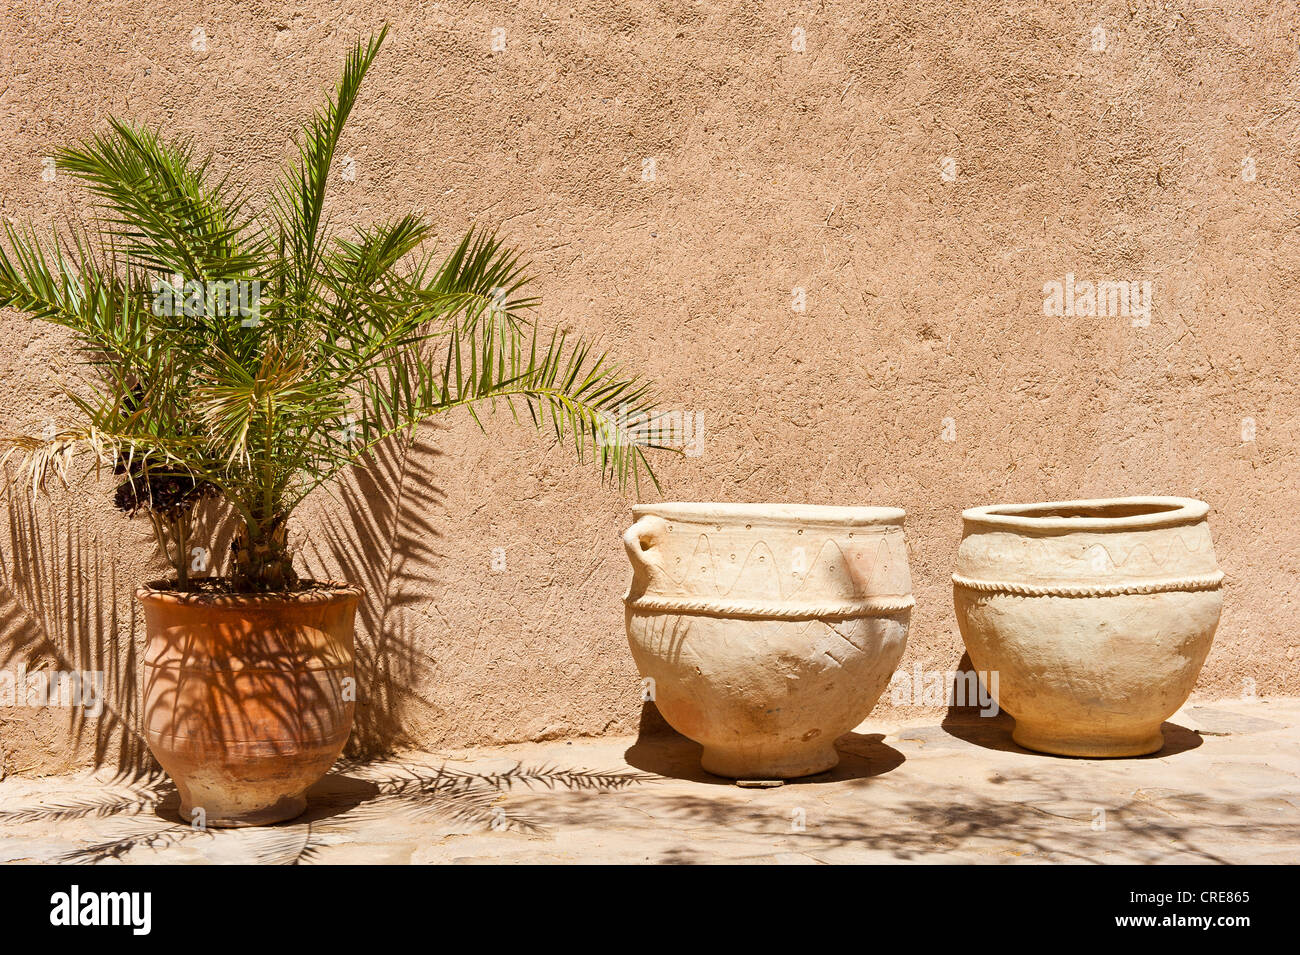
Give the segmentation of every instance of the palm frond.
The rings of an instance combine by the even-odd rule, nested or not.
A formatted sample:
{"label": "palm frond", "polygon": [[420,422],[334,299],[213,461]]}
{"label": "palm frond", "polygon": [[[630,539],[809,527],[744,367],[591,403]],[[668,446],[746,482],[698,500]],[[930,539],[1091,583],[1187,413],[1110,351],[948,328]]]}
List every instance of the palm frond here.
{"label": "palm frond", "polygon": [[[522,327],[525,312],[536,307],[540,300],[524,293],[530,281],[521,254],[509,248],[495,235],[478,233],[471,229],[443,263],[431,280],[418,289],[417,297],[430,316],[445,321],[461,317],[463,331],[471,331],[485,315],[494,321],[500,332],[502,324],[516,330]],[[417,274],[417,282],[424,277],[422,271]]]}
{"label": "palm frond", "polygon": [[5,245],[0,245],[0,307],[12,308],[29,313],[32,317],[48,321],[73,318],[81,314],[82,287],[78,278],[56,248],[53,263],[33,234],[20,232],[7,222],[4,227]]}
{"label": "palm frond", "polygon": [[[17,460],[21,477],[39,491],[67,481],[72,463],[87,451],[96,468],[109,464],[149,484],[152,473],[218,494],[234,509],[246,538],[282,532],[293,509],[313,490],[366,458],[378,443],[437,414],[463,408],[483,427],[482,413],[502,408],[552,434],[618,486],[639,485],[642,470],[659,486],[646,458],[648,444],[616,423],[653,414],[649,385],[623,373],[587,342],[561,334],[540,338],[525,258],[490,230],[470,228],[440,261],[433,256],[427,219],[414,213],[357,230],[350,238],[333,237],[324,212],[329,175],[360,88],[386,36],[386,29],[353,45],[334,93],[304,126],[295,159],[275,184],[266,207],[258,210],[189,143],[166,142],[157,131],[121,121],[58,154],[59,162],[99,199],[100,231],[78,230],[49,244],[10,226],[0,234],[0,307],[14,307],[71,331],[78,361],[65,391],[80,420],[51,438],[16,437],[0,443],[0,466]],[[292,578],[291,555],[281,546],[272,564],[235,575],[274,586]],[[235,546],[236,571],[255,548]],[[130,494],[147,509],[160,498]]]}
{"label": "palm frond", "polygon": [[644,452],[662,445],[642,441],[615,428],[617,421],[653,415],[653,400],[648,382],[623,375],[604,354],[594,354],[590,345],[556,332],[540,351],[535,329],[526,350],[521,333],[491,324],[465,332],[453,325],[439,354],[423,347],[392,356],[379,374],[361,383],[360,396],[365,412],[359,416],[360,446],[349,449],[353,459],[392,435],[411,428],[430,417],[458,408],[466,409],[482,429],[479,407],[503,405],[517,418],[517,404],[524,404],[534,425],[552,431],[558,442],[571,443],[580,462],[591,458],[602,476],[624,487],[630,482],[638,487],[643,469],[657,488],[659,483]]}
{"label": "palm frond", "polygon": [[101,201],[108,214],[108,221],[130,255],[162,273],[176,273],[191,279],[202,280],[241,276],[257,269],[265,257],[257,242],[246,248],[244,238],[253,231],[251,217],[244,216],[242,196],[224,178],[209,185],[210,157],[198,159],[192,145],[165,143],[157,132],[111,118],[111,133],[96,134],[79,145],[58,150],[58,165],[82,180]]}
{"label": "palm frond", "polygon": [[[33,493],[47,493],[53,485],[67,486],[70,469],[82,452],[89,452],[96,467],[111,466],[118,460],[122,447],[120,436],[105,433],[92,426],[58,432],[48,437],[36,437],[25,435],[9,436],[0,441],[0,469],[9,477],[7,466],[11,459],[17,461],[20,480],[29,485]],[[7,493],[13,483],[7,480],[2,493]]]}
{"label": "palm frond", "polygon": [[358,41],[347,58],[342,77],[332,97],[305,127],[297,161],[289,167],[274,191],[284,255],[290,265],[286,275],[289,299],[303,303],[309,298],[324,244],[322,240],[322,217],[329,176],[339,141],[355,103],[361,84],[388,32],[386,25],[366,43]]}
{"label": "palm frond", "polygon": [[534,422],[543,429],[548,422],[558,442],[564,442],[567,435],[580,462],[590,453],[602,476],[616,481],[620,489],[632,480],[640,493],[640,474],[643,468],[658,491],[660,485],[645,455],[646,449],[672,450],[666,446],[642,439],[620,427],[619,421],[640,420],[654,417],[654,401],[649,384],[635,377],[625,377],[604,354],[593,354],[592,347],[579,339],[570,343],[563,333],[554,333],[547,349],[539,357],[535,341],[528,369],[513,386],[526,401]]}

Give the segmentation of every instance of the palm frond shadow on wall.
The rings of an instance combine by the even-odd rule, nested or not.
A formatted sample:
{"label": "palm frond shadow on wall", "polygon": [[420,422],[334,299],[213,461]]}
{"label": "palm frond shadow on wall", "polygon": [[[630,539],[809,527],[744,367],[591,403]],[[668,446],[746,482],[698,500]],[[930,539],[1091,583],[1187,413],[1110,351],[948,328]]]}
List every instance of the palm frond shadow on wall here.
{"label": "palm frond shadow on wall", "polygon": [[[143,737],[138,680],[141,665],[135,637],[138,621],[133,592],[136,581],[122,581],[116,560],[93,538],[88,541],[82,526],[63,506],[13,493],[7,499],[8,545],[0,548],[0,666],[18,676],[18,666],[25,666],[29,674],[98,672],[103,674],[102,710],[96,718],[83,706],[66,706],[69,732],[74,749],[91,738],[95,768],[111,766],[124,778],[142,778],[157,770]],[[14,685],[17,706],[27,701],[26,686]]]}
{"label": "palm frond shadow on wall", "polygon": [[[102,712],[94,717],[86,706],[49,707],[67,712],[67,728],[74,751],[90,738],[93,768],[112,767],[124,779],[143,779],[160,770],[145,741],[140,687],[142,656],[136,636],[144,628],[134,590],[142,582],[122,570],[112,547],[106,547],[78,521],[70,500],[23,493],[10,484],[6,496],[7,546],[0,546],[0,667],[16,674],[22,664],[28,676],[52,673],[103,673]],[[228,553],[234,535],[223,507],[210,501],[199,508],[194,517],[195,540],[204,540],[211,555]],[[22,707],[26,688],[14,686],[18,714],[28,714],[34,710]],[[155,555],[164,563],[166,554]]]}
{"label": "palm frond shadow on wall", "polygon": [[[18,664],[64,671],[96,670],[105,673],[104,710],[98,719],[88,717],[83,708],[68,708],[68,729],[75,747],[89,734],[93,735],[93,768],[112,767],[125,779],[146,779],[159,770],[143,738],[140,675],[141,660],[135,635],[140,630],[139,609],[133,593],[139,581],[124,579],[111,550],[99,546],[57,501],[17,493],[7,496],[8,546],[0,551],[0,666],[13,670]],[[426,703],[408,689],[429,675],[432,666],[415,650],[407,609],[423,600],[418,585],[428,585],[439,533],[431,519],[444,497],[430,479],[430,463],[438,455],[428,426],[383,441],[339,488],[342,507],[323,507],[317,532],[306,541],[303,554],[314,573],[340,576],[365,588],[356,631],[357,711],[347,756],[358,760],[388,755],[410,741],[402,725],[402,710]],[[216,572],[231,546],[231,522],[222,518],[218,505],[206,505],[197,516],[194,539],[206,541]]]}
{"label": "palm frond shadow on wall", "polygon": [[[144,778],[158,769],[144,741],[140,700],[140,658],[135,636],[139,623],[133,581],[123,579],[115,559],[55,502],[15,493],[8,498],[9,546],[0,549],[0,667],[12,670],[21,662],[31,670],[96,670],[105,674],[103,713],[96,720],[80,707],[68,707],[68,729],[76,746],[92,734],[95,768],[112,767],[125,778]],[[320,532],[308,545],[309,563],[362,585],[367,596],[360,606],[356,635],[357,710],[347,756],[374,759],[408,743],[399,714],[413,696],[405,689],[428,674],[429,665],[414,651],[406,608],[422,600],[416,586],[429,581],[438,533],[430,517],[443,497],[429,479],[429,464],[437,453],[425,428],[384,441],[340,488],[343,508],[322,508]],[[224,555],[230,547],[229,523],[216,515],[200,515],[194,537],[208,542],[212,555]]]}
{"label": "palm frond shadow on wall", "polygon": [[426,425],[381,442],[362,466],[355,467],[337,489],[342,508],[323,508],[318,527],[301,549],[313,577],[338,576],[365,589],[359,605],[356,632],[357,703],[352,733],[344,753],[355,760],[385,757],[411,741],[403,726],[403,714],[427,704],[413,689],[429,679],[433,666],[415,647],[409,609],[429,599],[419,593],[434,581],[430,571],[438,556],[435,545],[441,536],[432,519],[445,497],[430,479],[431,464],[441,453],[434,447],[432,426]]}

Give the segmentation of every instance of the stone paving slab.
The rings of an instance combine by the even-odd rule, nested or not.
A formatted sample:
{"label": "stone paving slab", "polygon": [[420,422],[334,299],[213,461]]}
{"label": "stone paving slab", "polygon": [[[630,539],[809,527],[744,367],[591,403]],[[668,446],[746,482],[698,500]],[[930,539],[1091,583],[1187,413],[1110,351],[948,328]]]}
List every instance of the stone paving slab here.
{"label": "stone paving slab", "polygon": [[121,782],[102,774],[0,781],[0,862],[212,863],[737,863],[770,865],[848,863],[1300,863],[1300,699],[1190,705],[1166,723],[1166,748],[1151,757],[1110,761],[1062,758],[1030,753],[1010,741],[1010,718],[983,719],[954,711],[944,720],[868,721],[838,742],[843,761],[832,772],[772,789],[742,788],[701,771],[698,746],[673,734],[547,742],[446,753],[411,753],[398,760],[360,765],[342,764],[312,792],[309,812],[297,821],[263,829],[201,832],[180,823],[176,793],[165,779]]}

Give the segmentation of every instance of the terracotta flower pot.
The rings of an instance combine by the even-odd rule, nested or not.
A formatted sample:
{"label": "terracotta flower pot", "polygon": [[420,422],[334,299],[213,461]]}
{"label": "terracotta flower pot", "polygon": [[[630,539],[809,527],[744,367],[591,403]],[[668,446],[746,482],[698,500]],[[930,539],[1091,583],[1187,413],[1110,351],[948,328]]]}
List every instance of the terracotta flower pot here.
{"label": "terracotta flower pot", "polygon": [[626,601],[626,624],[631,650],[642,677],[650,679],[656,705],[669,724],[703,746],[702,765],[710,773],[733,778],[790,778],[826,771],[838,763],[835,741],[867,717],[903,654],[913,598],[903,530],[904,511],[892,508],[677,503],[634,507],[636,521],[623,537],[634,575]]}
{"label": "terracotta flower pot", "polygon": [[172,592],[145,585],[136,593],[145,608],[148,639],[145,661],[145,730],[151,751],[178,786],[184,821],[191,822],[200,808],[207,826],[228,827],[262,825],[293,818],[306,809],[305,791],[328,771],[346,743],[352,724],[355,697],[353,643],[355,612],[361,590],[343,585],[291,595],[222,595]]}
{"label": "terracotta flower pot", "polygon": [[1208,652],[1220,617],[1223,575],[1217,564],[1207,521],[1208,505],[1200,501],[1169,497],[1132,498],[980,507],[963,512],[964,528],[953,577],[956,615],[970,657],[977,671],[997,671],[999,704],[1015,718],[1014,740],[1026,748],[1068,756],[1115,757],[1145,755],[1163,747],[1161,723],[1186,701]]}

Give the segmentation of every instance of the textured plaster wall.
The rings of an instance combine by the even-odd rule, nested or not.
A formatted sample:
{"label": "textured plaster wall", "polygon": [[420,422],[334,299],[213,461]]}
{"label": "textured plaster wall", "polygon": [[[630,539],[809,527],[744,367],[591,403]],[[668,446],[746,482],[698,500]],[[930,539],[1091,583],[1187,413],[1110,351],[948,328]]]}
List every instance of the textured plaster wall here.
{"label": "textured plaster wall", "polygon": [[[165,127],[216,151],[216,167],[256,186],[269,182],[297,124],[322,98],[353,39],[387,19],[394,27],[343,142],[356,179],[338,175],[330,212],[341,227],[423,207],[449,242],[472,222],[494,226],[532,255],[546,323],[594,337],[658,383],[666,406],[703,415],[703,454],[659,462],[666,498],[903,505],[906,509],[917,605],[904,668],[951,669],[961,657],[948,580],[963,507],[984,503],[1143,493],[1176,493],[1208,499],[1220,562],[1231,579],[1221,629],[1196,693],[1206,697],[1300,693],[1297,348],[1300,265],[1300,10],[1295,3],[584,3],[13,3],[0,10],[0,216],[44,225],[86,206],[65,177],[42,178],[42,156],[118,114]],[[394,448],[371,474],[305,511],[295,530],[313,570],[344,571],[372,591],[361,638],[368,693],[357,736],[367,746],[396,740],[431,746],[635,730],[640,709],[619,603],[629,574],[619,541],[630,503],[540,436],[501,418],[486,437],[464,416],[425,429],[413,449]],[[134,582],[160,570],[143,526],[108,511],[104,487],[85,482],[2,535],[5,662],[112,654],[126,720],[139,633],[128,599]],[[54,372],[70,360],[64,335],[6,312],[0,315],[0,427],[36,431],[61,408]],[[44,772],[118,752],[92,724],[72,743],[65,713],[0,709],[0,772]],[[1066,277],[1152,282],[1151,318],[1044,316],[1043,284]],[[506,51],[491,52],[495,27],[505,28]],[[492,549],[504,548],[506,570],[492,572]]]}

